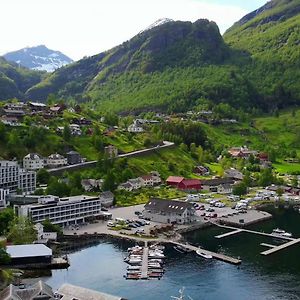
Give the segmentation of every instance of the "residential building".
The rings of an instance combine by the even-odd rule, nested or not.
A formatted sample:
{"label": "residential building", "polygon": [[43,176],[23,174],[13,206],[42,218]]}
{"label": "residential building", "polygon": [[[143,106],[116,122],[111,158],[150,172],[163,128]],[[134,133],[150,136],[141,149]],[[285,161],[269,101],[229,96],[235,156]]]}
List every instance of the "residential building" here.
{"label": "residential building", "polygon": [[118,300],[124,300],[126,299],[120,297],[111,295],[85,288],[69,284],[64,284],[58,289],[57,293],[59,298],[57,299],[68,300]]}
{"label": "residential building", "polygon": [[191,203],[187,202],[172,200],[166,200],[153,198],[144,206],[143,217],[148,218],[152,221],[161,223],[180,224],[189,224],[195,221],[195,211],[193,206]]}
{"label": "residential building", "polygon": [[0,188],[4,189],[8,189],[11,192],[16,192],[18,188],[19,174],[19,169],[20,169],[16,161],[9,161],[1,160],[0,163]]}
{"label": "residential building", "polygon": [[252,154],[255,158],[258,154],[258,151],[254,150],[250,150],[246,147],[245,146],[243,147],[234,147],[228,150],[228,152],[232,157],[237,158],[243,158],[248,159]]}
{"label": "residential building", "polygon": [[110,158],[113,158],[118,156],[118,150],[115,146],[111,145],[107,146],[104,149],[105,154]]}
{"label": "residential building", "polygon": [[67,158],[57,153],[56,153],[48,156],[47,161],[47,166],[50,168],[56,168],[61,167],[67,165]]}
{"label": "residential building", "polygon": [[29,170],[38,170],[44,168],[45,164],[45,159],[37,153],[28,153],[23,159],[23,168]]}
{"label": "residential building", "polygon": [[233,168],[231,168],[226,170],[225,169],[224,175],[225,177],[230,178],[236,181],[242,181],[244,177],[244,175],[239,171]]}
{"label": "residential building", "polygon": [[118,190],[125,190],[131,192],[133,189],[132,185],[128,182],[124,182],[126,183],[122,183],[118,186]]}
{"label": "residential building", "polygon": [[154,184],[153,180],[153,176],[151,175],[144,175],[140,177],[141,185],[144,187],[152,187]]}
{"label": "residential building", "polygon": [[42,196],[38,199],[38,203],[31,204],[27,205],[15,205],[14,207],[16,212],[18,216],[28,217],[35,223],[43,222],[44,220],[48,219],[54,224],[58,224],[64,226],[80,223],[90,219],[98,218],[102,215],[101,208],[101,199],[96,196],[89,196],[83,195],[61,198],[54,196],[49,195],[47,196]]}
{"label": "residential building", "polygon": [[234,184],[234,180],[230,178],[218,178],[214,179],[202,180],[201,179],[202,189],[205,190],[213,192],[220,192],[220,193],[225,190],[228,192],[230,189],[232,192],[232,185]]}
{"label": "residential building", "polygon": [[142,182],[140,178],[136,178],[132,179],[129,179],[128,181],[129,185],[130,183],[131,185],[134,191],[135,190],[140,189],[142,186]]}
{"label": "residential building", "polygon": [[25,170],[20,168],[17,162],[13,161],[6,161],[2,160],[0,163],[0,189],[9,190],[9,193],[16,193],[18,189],[23,193],[30,193],[35,191],[36,187],[36,172],[32,171]]}
{"label": "residential building", "polygon": [[19,172],[18,185],[18,189],[24,194],[28,194],[33,193],[36,189],[36,172],[34,171],[29,171],[24,169],[20,169]]}
{"label": "residential building", "polygon": [[3,300],[55,300],[54,294],[52,288],[48,285],[42,281],[41,280],[36,283],[25,288],[23,286],[22,288],[11,284],[5,288],[5,289],[0,292],[0,299]]}
{"label": "residential building", "polygon": [[170,186],[178,187],[178,186],[184,179],[184,177],[176,176],[169,176],[166,181],[167,185],[172,185]]}
{"label": "residential building", "polygon": [[37,241],[35,241],[39,244],[44,243],[46,244],[49,241],[56,241],[57,239],[57,232],[45,232],[44,230],[44,226],[40,223],[38,223],[34,225],[34,229],[36,230],[37,234]]}
{"label": "residential building", "polygon": [[194,173],[200,176],[208,176],[210,173],[210,171],[208,167],[200,165],[201,166],[196,166],[193,171],[193,173]]}
{"label": "residential building", "polygon": [[82,135],[82,131],[80,127],[80,125],[76,124],[71,124],[69,125],[71,133],[74,136],[80,136]]}
{"label": "residential building", "polygon": [[82,158],[80,154],[78,152],[74,151],[71,151],[67,153],[67,162],[69,165],[80,164],[82,162]]}
{"label": "residential building", "polygon": [[18,245],[8,246],[6,247],[6,251],[10,256],[11,257],[10,264],[15,265],[31,264],[40,263],[51,263],[52,259],[52,250],[46,246],[42,244],[28,244],[24,245]]}
{"label": "residential building", "polygon": [[184,179],[178,184],[178,188],[185,191],[197,191],[201,190],[201,184],[200,180],[196,179]]}
{"label": "residential building", "polygon": [[101,205],[105,207],[109,207],[113,205],[114,201],[114,194],[110,191],[105,191],[100,194],[100,197]]}
{"label": "residential building", "polygon": [[84,190],[88,192],[90,191],[97,190],[101,189],[102,186],[104,181],[103,179],[98,179],[100,180],[94,179],[82,179],[81,182],[81,184]]}
{"label": "residential building", "polygon": [[9,190],[7,189],[0,189],[0,210],[6,207],[7,205],[7,195],[9,194]]}
{"label": "residential building", "polygon": [[141,123],[137,120],[134,120],[134,123],[128,126],[128,132],[135,133],[139,133],[144,132],[144,130]]}

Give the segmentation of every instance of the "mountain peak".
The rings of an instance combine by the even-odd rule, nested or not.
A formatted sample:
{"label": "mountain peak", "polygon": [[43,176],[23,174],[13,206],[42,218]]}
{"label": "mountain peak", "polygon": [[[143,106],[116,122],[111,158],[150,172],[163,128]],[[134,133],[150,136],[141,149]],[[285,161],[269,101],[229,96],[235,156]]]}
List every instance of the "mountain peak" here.
{"label": "mountain peak", "polygon": [[74,61],[73,60],[59,51],[55,51],[48,48],[44,45],[40,45],[32,47],[26,47],[22,49],[12,52],[5,54],[4,57],[9,61],[11,61],[28,68],[34,70],[39,70],[43,71],[52,72],[57,69]]}
{"label": "mountain peak", "polygon": [[159,19],[153,23],[145,29],[140,32],[141,33],[145,32],[146,31],[150,30],[154,28],[165,24],[170,22],[174,22],[174,20],[167,18],[162,18],[160,19]]}

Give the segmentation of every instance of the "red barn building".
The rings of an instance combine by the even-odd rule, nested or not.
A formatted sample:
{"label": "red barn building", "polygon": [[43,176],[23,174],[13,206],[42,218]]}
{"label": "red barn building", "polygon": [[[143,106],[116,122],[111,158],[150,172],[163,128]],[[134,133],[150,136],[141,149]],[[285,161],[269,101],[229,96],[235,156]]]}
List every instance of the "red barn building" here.
{"label": "red barn building", "polygon": [[188,191],[197,190],[195,191],[201,190],[201,184],[200,180],[196,179],[183,179],[178,185],[178,187],[179,189]]}
{"label": "red barn building", "polygon": [[166,181],[167,185],[173,186],[175,187],[179,187],[179,185],[184,179],[184,177],[174,176],[169,176],[167,180]]}

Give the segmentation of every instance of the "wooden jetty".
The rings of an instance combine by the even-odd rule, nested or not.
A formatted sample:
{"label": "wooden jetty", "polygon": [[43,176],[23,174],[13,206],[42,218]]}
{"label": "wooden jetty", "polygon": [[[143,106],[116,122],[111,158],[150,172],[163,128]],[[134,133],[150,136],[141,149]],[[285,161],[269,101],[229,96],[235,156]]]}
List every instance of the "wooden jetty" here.
{"label": "wooden jetty", "polygon": [[[224,233],[226,234],[215,236],[216,238],[220,238],[232,235],[240,232],[244,232],[258,235],[270,237],[274,238],[275,236],[269,233],[262,232],[258,231],[250,230],[241,228],[231,227],[233,226],[222,225],[215,222],[210,222],[213,224],[221,228],[230,229],[230,230],[234,230],[234,232]],[[276,235],[276,238],[284,240],[293,241],[296,239],[294,238],[283,236]]]}
{"label": "wooden jetty", "polygon": [[222,238],[237,234],[243,231],[241,229],[237,229],[237,230],[229,232],[219,235],[218,235],[214,237],[220,239]]}
{"label": "wooden jetty", "polygon": [[142,265],[141,270],[141,277],[139,278],[144,279],[148,279],[148,260],[149,250],[147,241],[145,241],[145,245],[143,249]]}
{"label": "wooden jetty", "polygon": [[[220,253],[216,253],[211,251],[206,250],[202,248],[201,247],[201,252],[206,253],[204,254],[210,255],[214,258],[218,260],[226,262],[232,264],[237,265],[241,264],[241,261],[242,260],[231,257],[225,255]],[[165,241],[172,244],[181,246],[196,252],[198,249],[199,251],[199,247],[193,246],[189,244],[184,244],[177,242],[169,240],[170,241]]]}
{"label": "wooden jetty", "polygon": [[272,247],[272,248],[262,252],[260,254],[265,256],[270,255],[274,253],[285,249],[289,247],[297,244],[300,243],[300,238],[298,239],[294,239],[288,242],[281,245]]}

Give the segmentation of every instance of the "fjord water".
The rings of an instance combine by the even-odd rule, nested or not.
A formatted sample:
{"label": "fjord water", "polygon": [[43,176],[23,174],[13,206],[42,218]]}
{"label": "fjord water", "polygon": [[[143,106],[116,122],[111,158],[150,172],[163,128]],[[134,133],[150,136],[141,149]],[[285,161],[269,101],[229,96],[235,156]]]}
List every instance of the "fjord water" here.
{"label": "fjord water", "polygon": [[[211,228],[187,234],[187,238],[192,244],[199,245],[211,250],[222,252],[235,257],[241,256],[242,265],[238,267],[214,260],[205,260],[192,253],[185,255],[175,252],[172,248],[167,249],[166,272],[161,280],[139,281],[130,281],[123,278],[127,266],[123,261],[129,242],[122,242],[102,241],[97,245],[82,249],[69,255],[71,265],[68,270],[58,270],[52,272],[52,277],[46,279],[47,283],[56,288],[66,282],[121,296],[128,299],[137,300],[171,299],[170,295],[178,295],[179,288],[185,287],[186,294],[190,295],[195,300],[216,300],[221,299],[230,300],[241,299],[246,300],[259,299],[300,299],[300,246],[295,246],[267,257],[260,256],[260,252],[266,249],[259,243],[277,243],[273,239],[244,233],[236,235],[220,240],[215,239],[214,236],[226,231],[216,228]],[[296,237],[300,237],[300,214],[293,210],[271,209],[274,215],[273,219],[262,224],[252,227],[252,229],[270,232],[277,227],[293,233]]]}

